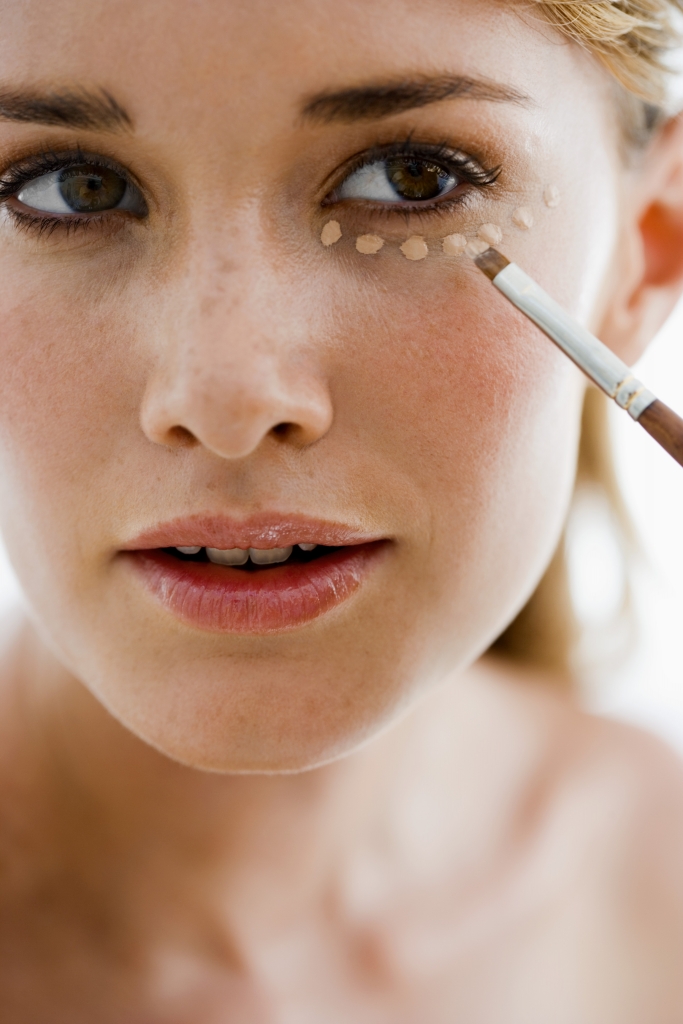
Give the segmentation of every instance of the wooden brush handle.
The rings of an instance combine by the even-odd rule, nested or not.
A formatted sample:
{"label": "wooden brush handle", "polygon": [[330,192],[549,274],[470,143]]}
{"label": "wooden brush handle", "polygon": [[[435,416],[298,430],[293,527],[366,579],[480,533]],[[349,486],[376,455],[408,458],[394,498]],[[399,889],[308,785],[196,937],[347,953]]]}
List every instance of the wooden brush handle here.
{"label": "wooden brush handle", "polygon": [[656,400],[641,413],[637,422],[683,467],[683,419],[674,412],[660,400]]}

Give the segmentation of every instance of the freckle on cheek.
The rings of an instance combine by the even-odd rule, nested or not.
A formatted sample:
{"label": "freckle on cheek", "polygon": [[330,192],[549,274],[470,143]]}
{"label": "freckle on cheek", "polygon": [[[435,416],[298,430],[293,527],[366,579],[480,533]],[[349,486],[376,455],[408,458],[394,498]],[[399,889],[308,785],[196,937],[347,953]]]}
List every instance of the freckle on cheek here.
{"label": "freckle on cheek", "polygon": [[554,208],[560,204],[561,198],[559,188],[555,185],[549,185],[544,191],[544,201],[547,207]]}
{"label": "freckle on cheek", "polygon": [[478,231],[478,237],[490,246],[494,246],[500,244],[503,239],[503,234],[502,230],[498,225],[490,223],[481,225]]}
{"label": "freckle on cheek", "polygon": [[324,225],[321,234],[321,241],[324,246],[330,246],[336,243],[343,236],[339,222],[335,220],[331,220]]}
{"label": "freckle on cheek", "polygon": [[534,225],[534,219],[532,210],[528,207],[518,207],[513,213],[511,218],[514,224],[519,228],[523,230],[528,230]]}
{"label": "freckle on cheek", "polygon": [[359,253],[366,254],[375,254],[384,246],[384,241],[380,236],[370,234],[357,237],[356,242],[356,248]]}
{"label": "freckle on cheek", "polygon": [[413,261],[423,260],[428,254],[429,250],[427,244],[422,236],[412,236],[400,246],[400,250],[407,259]]}

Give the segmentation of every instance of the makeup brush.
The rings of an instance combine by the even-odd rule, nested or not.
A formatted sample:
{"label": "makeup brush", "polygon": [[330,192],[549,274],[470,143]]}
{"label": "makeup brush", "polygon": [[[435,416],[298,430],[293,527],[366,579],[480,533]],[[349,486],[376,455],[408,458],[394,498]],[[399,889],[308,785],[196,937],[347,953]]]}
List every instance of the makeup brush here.
{"label": "makeup brush", "polygon": [[570,316],[518,266],[510,261],[494,248],[489,248],[481,254],[474,257],[474,262],[508,300],[530,319],[602,390],[636,421],[683,467],[683,420],[634,377],[629,367],[606,346]]}

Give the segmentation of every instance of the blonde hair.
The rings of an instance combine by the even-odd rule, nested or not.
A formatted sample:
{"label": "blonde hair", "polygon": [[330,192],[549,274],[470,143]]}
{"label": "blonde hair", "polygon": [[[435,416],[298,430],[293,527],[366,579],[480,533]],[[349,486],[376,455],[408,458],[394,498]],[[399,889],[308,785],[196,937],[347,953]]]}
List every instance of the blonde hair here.
{"label": "blonde hair", "polygon": [[667,53],[679,43],[676,15],[683,13],[683,0],[530,0],[530,7],[568,37],[593,53],[626,91],[646,103],[659,107],[666,107],[668,70],[665,58]]}
{"label": "blonde hair", "polygon": [[[637,145],[644,145],[666,118],[669,71],[665,55],[681,42],[675,18],[683,13],[683,0],[526,0],[525,9],[541,17],[573,41],[589,50],[608,70],[619,85],[627,137]],[[566,552],[566,538],[564,534],[554,556],[530,600],[492,647],[495,653],[557,672],[557,677],[570,684],[575,650],[580,633],[571,598]],[[633,532],[618,487],[612,459],[606,398],[592,387],[587,391],[584,405],[575,490],[575,499],[587,488],[600,494],[610,510],[625,564],[632,559],[634,545]],[[629,594],[625,592],[623,608],[629,608]]]}

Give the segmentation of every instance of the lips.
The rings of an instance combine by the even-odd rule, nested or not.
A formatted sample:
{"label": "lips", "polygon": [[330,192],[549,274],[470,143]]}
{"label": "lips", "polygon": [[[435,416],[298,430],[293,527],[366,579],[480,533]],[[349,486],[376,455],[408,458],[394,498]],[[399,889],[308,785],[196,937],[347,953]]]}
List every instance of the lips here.
{"label": "lips", "polygon": [[[181,518],[146,531],[124,546],[121,554],[150,594],[176,618],[193,627],[210,632],[259,634],[290,630],[318,618],[344,602],[358,591],[388,548],[386,538],[369,537],[345,525],[319,521],[302,516],[286,517],[261,516],[238,522],[221,516]],[[282,565],[250,560],[245,568],[213,563],[206,558],[205,549],[233,550],[241,548],[267,551],[291,547],[307,553]],[[178,548],[202,550],[195,558],[179,554]]]}
{"label": "lips", "polygon": [[357,545],[382,538],[345,525],[316,519],[301,515],[289,515],[284,518],[264,514],[237,521],[224,516],[193,516],[176,519],[143,532],[123,546],[123,550],[134,550],[191,546],[220,549],[249,548],[281,548],[302,543],[309,543],[330,547]]}

